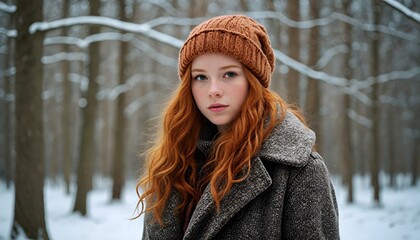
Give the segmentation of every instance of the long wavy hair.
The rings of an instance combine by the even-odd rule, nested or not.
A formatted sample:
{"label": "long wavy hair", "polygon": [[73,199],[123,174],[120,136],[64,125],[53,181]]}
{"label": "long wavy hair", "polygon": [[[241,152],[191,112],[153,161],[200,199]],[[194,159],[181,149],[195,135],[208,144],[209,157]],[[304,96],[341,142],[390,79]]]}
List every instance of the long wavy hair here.
{"label": "long wavy hair", "polygon": [[[145,175],[137,184],[136,189],[139,199],[136,209],[141,205],[141,210],[138,216],[148,211],[152,212],[155,220],[163,226],[162,214],[172,191],[177,191],[181,197],[181,202],[174,212],[182,215],[191,202],[197,203],[205,186],[209,185],[217,210],[219,210],[221,199],[228,194],[233,184],[243,181],[249,176],[251,167],[251,159],[260,149],[264,140],[269,136],[275,126],[283,121],[287,111],[294,113],[301,121],[305,123],[304,119],[298,109],[291,107],[276,93],[262,86],[254,75],[244,66],[244,72],[249,84],[249,91],[238,117],[232,122],[231,127],[220,133],[213,145],[212,150],[205,164],[207,174],[201,180],[197,180],[198,171],[195,157],[196,147],[199,136],[200,129],[208,123],[195,104],[191,90],[191,65],[181,78],[181,82],[172,99],[167,105],[162,117],[163,121],[162,126],[154,144],[145,154],[147,164]],[[146,200],[146,208],[143,204]],[[142,188],[144,193],[140,194]]]}

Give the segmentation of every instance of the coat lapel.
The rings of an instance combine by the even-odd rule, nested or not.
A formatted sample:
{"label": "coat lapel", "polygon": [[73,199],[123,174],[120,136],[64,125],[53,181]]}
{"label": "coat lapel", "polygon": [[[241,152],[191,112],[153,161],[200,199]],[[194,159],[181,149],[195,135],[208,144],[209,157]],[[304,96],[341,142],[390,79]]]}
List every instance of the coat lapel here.
{"label": "coat lapel", "polygon": [[248,178],[241,182],[233,185],[230,192],[222,200],[220,204],[220,212],[216,213],[215,205],[208,185],[202,195],[192,216],[189,224],[184,236],[184,240],[193,239],[212,239],[230,219],[241,209],[253,199],[266,190],[271,185],[272,181],[260,158],[257,157],[253,159],[251,171]]}

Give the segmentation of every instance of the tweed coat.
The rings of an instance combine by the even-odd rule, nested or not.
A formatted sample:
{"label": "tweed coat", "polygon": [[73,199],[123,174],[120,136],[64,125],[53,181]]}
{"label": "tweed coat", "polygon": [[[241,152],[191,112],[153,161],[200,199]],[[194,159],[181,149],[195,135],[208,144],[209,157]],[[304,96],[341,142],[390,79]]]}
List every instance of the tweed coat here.
{"label": "tweed coat", "polygon": [[[242,182],[234,184],[229,194],[221,200],[219,213],[216,212],[209,186],[205,189],[193,213],[185,234],[179,218],[173,210],[180,202],[179,194],[173,192],[169,200],[167,207],[163,214],[163,219],[166,224],[163,228],[153,221],[151,213],[146,213],[143,236],[144,240],[151,240],[182,239],[186,240],[211,239],[262,239],[266,240],[275,239],[339,239],[338,212],[334,190],[329,179],[328,172],[320,155],[312,150],[315,140],[315,134],[307,128],[291,113],[287,113],[285,120],[273,130],[272,134],[265,140],[260,151],[252,160],[251,172],[248,178]],[[203,151],[209,144],[204,143],[197,147]]]}

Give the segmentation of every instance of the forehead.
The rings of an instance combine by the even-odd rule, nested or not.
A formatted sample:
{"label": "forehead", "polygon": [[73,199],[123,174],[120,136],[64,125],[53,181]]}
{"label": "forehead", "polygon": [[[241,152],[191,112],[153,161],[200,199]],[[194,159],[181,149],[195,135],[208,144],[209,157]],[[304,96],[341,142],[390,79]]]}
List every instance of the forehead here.
{"label": "forehead", "polygon": [[193,60],[191,65],[193,70],[198,68],[203,69],[222,68],[227,66],[238,67],[242,68],[242,64],[237,60],[231,56],[219,53],[206,53],[197,57]]}

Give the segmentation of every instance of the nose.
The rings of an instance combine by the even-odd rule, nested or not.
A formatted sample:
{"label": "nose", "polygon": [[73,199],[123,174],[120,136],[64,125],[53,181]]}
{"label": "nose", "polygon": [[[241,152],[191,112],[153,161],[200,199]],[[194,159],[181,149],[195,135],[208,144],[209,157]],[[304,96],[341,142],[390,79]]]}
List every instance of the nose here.
{"label": "nose", "polygon": [[209,96],[218,97],[222,96],[223,94],[223,92],[221,88],[220,83],[216,80],[212,80],[210,81]]}

